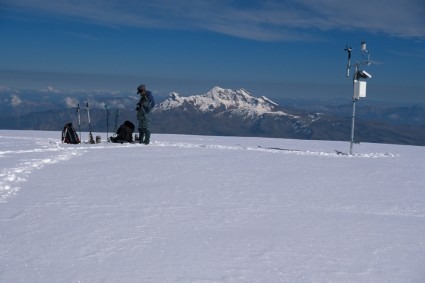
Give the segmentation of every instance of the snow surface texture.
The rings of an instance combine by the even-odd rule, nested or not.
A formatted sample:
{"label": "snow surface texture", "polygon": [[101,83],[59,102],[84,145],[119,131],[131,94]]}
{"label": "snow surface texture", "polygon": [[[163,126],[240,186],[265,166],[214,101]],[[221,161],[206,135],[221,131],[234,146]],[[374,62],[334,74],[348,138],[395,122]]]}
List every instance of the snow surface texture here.
{"label": "snow surface texture", "polygon": [[354,145],[354,156],[338,155],[334,150],[348,149],[348,142],[305,141],[280,139],[168,135],[152,135],[152,144],[148,146],[135,144],[88,144],[72,145],[60,144],[58,132],[0,130],[0,282],[425,282],[425,151],[425,147],[372,144]]}

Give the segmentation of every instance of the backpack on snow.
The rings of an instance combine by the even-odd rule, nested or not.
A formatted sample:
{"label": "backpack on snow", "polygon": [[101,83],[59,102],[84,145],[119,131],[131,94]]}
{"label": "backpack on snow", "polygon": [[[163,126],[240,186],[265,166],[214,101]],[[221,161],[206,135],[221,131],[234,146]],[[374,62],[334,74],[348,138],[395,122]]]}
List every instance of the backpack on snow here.
{"label": "backpack on snow", "polygon": [[132,122],[128,121],[125,121],[118,129],[116,132],[116,136],[115,137],[111,137],[110,140],[111,142],[116,143],[133,142],[133,134],[135,127],[135,126]]}
{"label": "backpack on snow", "polygon": [[62,143],[73,144],[79,144],[80,142],[80,141],[79,137],[72,124],[73,123],[66,123],[64,127],[62,133]]}

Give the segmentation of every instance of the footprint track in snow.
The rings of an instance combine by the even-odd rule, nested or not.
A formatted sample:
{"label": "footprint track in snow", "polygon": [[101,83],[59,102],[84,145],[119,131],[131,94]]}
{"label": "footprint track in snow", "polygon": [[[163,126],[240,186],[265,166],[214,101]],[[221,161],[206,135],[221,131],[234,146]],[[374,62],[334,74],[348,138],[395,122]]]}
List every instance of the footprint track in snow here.
{"label": "footprint track in snow", "polygon": [[[0,136],[2,144],[6,145],[6,150],[0,151],[0,163],[2,158],[10,158],[14,160],[17,165],[13,167],[5,168],[0,172],[0,203],[5,201],[11,196],[16,194],[21,188],[21,184],[25,182],[34,170],[41,169],[48,165],[68,160],[75,156],[80,155],[89,150],[98,149],[106,149],[112,146],[117,147],[141,146],[132,144],[104,144],[88,145],[82,144],[70,147],[61,143],[54,139],[43,138],[21,137]],[[391,157],[396,157],[396,155],[385,153],[379,153],[361,154],[350,156],[340,155],[334,152],[299,150],[284,149],[273,147],[249,146],[247,147],[239,145],[222,145],[191,143],[167,142],[157,141],[149,145],[155,147],[174,147],[196,149],[231,150],[238,150],[259,151],[273,153],[278,153],[302,155],[311,155],[333,157],[364,157],[368,158]],[[14,150],[13,143],[18,143],[20,146]]]}
{"label": "footprint track in snow", "polygon": [[2,137],[3,141],[6,139],[10,144],[17,140],[29,140],[28,148],[15,150],[10,150],[0,151],[0,158],[13,158],[16,165],[12,167],[4,168],[0,171],[0,203],[5,202],[10,197],[17,194],[23,184],[35,170],[39,170],[48,165],[68,160],[83,153],[83,151],[75,148],[71,148],[62,146],[61,143],[51,141],[47,139],[34,139],[19,137]]}

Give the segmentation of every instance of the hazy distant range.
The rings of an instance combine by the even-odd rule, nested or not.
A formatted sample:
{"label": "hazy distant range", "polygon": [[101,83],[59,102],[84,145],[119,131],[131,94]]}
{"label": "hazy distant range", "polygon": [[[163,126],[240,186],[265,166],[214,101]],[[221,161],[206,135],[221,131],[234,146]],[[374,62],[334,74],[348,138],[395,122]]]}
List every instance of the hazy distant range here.
{"label": "hazy distant range", "polygon": [[[152,133],[159,133],[215,135],[252,136],[286,138],[349,141],[351,130],[352,104],[350,99],[338,101],[300,100],[285,98],[273,101],[261,95],[253,94],[243,89],[226,89],[215,87],[205,94],[187,96],[178,93],[164,94],[155,94],[157,106],[152,114]],[[136,124],[134,107],[138,99],[134,93],[127,93],[103,91],[60,91],[50,88],[43,90],[22,90],[0,87],[0,129],[35,130],[48,130],[57,131],[59,136],[64,124],[72,121],[77,130],[88,132],[87,102],[90,108],[91,128],[96,131],[113,133],[115,129],[127,119]],[[395,105],[372,103],[366,99],[358,102],[356,109],[355,140],[359,142],[372,142],[417,145],[425,145],[425,108],[421,105]],[[80,120],[77,110],[80,105]]]}

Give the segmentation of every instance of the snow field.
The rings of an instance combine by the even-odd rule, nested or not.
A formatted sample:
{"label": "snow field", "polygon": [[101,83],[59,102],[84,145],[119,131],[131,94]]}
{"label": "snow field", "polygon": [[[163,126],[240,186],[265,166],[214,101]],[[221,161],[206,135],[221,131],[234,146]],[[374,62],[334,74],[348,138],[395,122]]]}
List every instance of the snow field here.
{"label": "snow field", "polygon": [[[338,156],[333,150],[348,148],[348,143],[255,138],[152,135],[152,145],[124,144],[62,145],[54,132],[0,131],[0,199],[0,282],[309,282],[423,282],[425,278],[423,267],[425,260],[425,205],[423,147],[369,144],[355,145],[355,156]],[[286,151],[272,148],[296,149],[298,151]]]}

